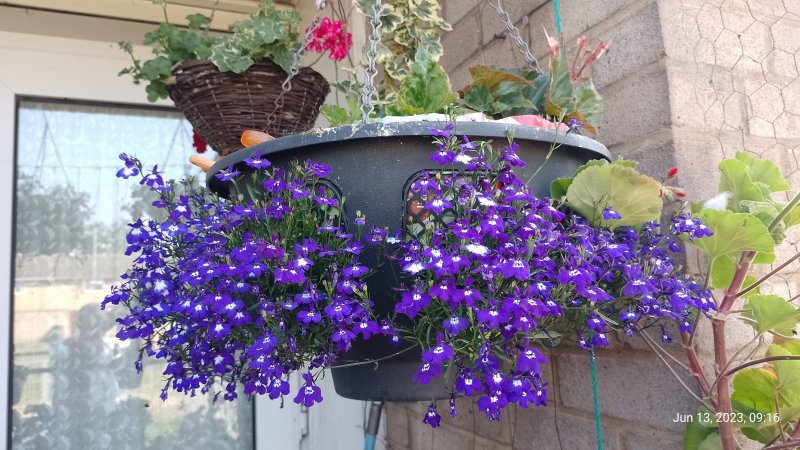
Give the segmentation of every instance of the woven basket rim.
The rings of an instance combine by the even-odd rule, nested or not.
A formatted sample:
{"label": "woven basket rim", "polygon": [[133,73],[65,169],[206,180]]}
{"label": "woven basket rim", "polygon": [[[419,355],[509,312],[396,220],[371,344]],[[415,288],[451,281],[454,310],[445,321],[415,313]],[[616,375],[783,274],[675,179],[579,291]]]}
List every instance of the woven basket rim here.
{"label": "woven basket rim", "polygon": [[[207,59],[203,59],[201,60],[191,60],[183,61],[175,65],[172,70],[173,75],[179,76],[183,71],[201,68],[206,68],[221,73],[232,75],[241,75],[233,72],[221,72],[211,60]],[[301,67],[297,76],[313,76],[323,79],[327,84],[327,80],[317,71],[311,67]],[[280,68],[283,72],[283,68],[269,58],[265,58],[254,62],[246,71],[256,66],[267,66]]]}

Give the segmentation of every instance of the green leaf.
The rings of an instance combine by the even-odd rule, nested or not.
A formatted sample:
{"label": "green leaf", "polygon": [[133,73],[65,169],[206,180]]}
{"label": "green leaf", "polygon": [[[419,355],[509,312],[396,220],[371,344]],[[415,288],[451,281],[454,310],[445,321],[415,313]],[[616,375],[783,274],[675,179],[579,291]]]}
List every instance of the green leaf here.
{"label": "green leaf", "polygon": [[445,106],[450,104],[457,100],[457,96],[450,92],[450,83],[447,74],[437,62],[423,49],[417,49],[415,61],[411,66],[410,72],[403,82],[394,103],[387,106],[387,111],[389,115],[403,116],[419,114],[443,112]]}
{"label": "green leaf", "polygon": [[[789,406],[800,406],[800,360],[787,360],[785,361],[774,361],[771,363],[775,368],[777,375],[776,389],[780,391],[781,401]],[[768,347],[767,356],[796,356],[788,349],[776,344],[772,344]]]}
{"label": "green leaf", "polygon": [[731,192],[733,195],[729,202],[729,208],[734,211],[739,211],[739,206],[740,202],[747,200],[762,202],[770,199],[764,197],[762,190],[753,182],[749,174],[747,165],[742,161],[735,159],[728,159],[722,161],[719,165],[721,176],[719,186],[719,192]]}
{"label": "green leaf", "polygon": [[777,385],[777,378],[775,374],[770,371],[763,368],[746,368],[739,371],[734,375],[732,383],[733,391],[731,399],[748,408],[764,413],[770,413],[775,411],[775,403],[773,394]]}
{"label": "green leaf", "polygon": [[566,196],[568,189],[572,182],[573,178],[557,178],[551,183],[550,188],[550,193],[551,199],[555,201],[559,201]]}
{"label": "green leaf", "polygon": [[498,90],[502,82],[509,82],[513,84],[523,85],[528,85],[529,81],[524,77],[504,69],[500,69],[483,65],[470,67],[469,70],[473,80],[472,85],[482,86],[490,91],[494,91]]}
{"label": "green leaf", "polygon": [[697,450],[723,450],[721,438],[719,433],[713,432],[706,437],[699,446]]}
{"label": "green leaf", "polygon": [[163,83],[153,82],[146,86],[145,90],[147,94],[147,98],[149,102],[154,102],[160,99],[165,99],[169,97],[168,90],[167,92],[166,87]]}
{"label": "green leaf", "polygon": [[595,134],[600,124],[600,118],[603,105],[602,98],[595,88],[590,78],[579,82],[575,87],[574,93],[575,95],[575,102],[574,113],[570,115],[567,119],[573,118],[584,123],[582,127]]}
{"label": "green leaf", "polygon": [[[616,164],[587,166],[575,176],[567,192],[567,205],[574,210],[590,220],[593,224],[614,227],[629,225],[633,226],[659,219],[663,203],[660,197],[661,186],[656,180],[638,173],[635,169]],[[602,219],[602,213],[609,206],[621,215],[621,220],[606,221]]]}
{"label": "green leaf", "polygon": [[552,57],[550,61],[550,80],[545,99],[544,108],[544,112],[550,116],[561,119],[570,115],[573,111],[573,86],[570,77],[569,62],[567,61],[566,52],[561,49],[556,57]]}
{"label": "green leaf", "polygon": [[263,44],[270,44],[282,38],[287,31],[286,27],[281,23],[271,17],[256,16],[251,18],[252,22],[252,28],[255,35]]}
{"label": "green leaf", "polygon": [[347,110],[337,105],[329,104],[324,104],[321,108],[321,112],[329,122],[331,126],[338,126],[353,123],[354,121]]}
{"label": "green leaf", "polygon": [[438,13],[439,5],[437,1],[433,0],[416,0],[414,6],[410,8],[413,14],[420,19],[426,21],[434,21],[438,17]]}
{"label": "green leaf", "polygon": [[170,60],[163,55],[142,64],[141,73],[144,79],[152,81],[153,80],[157,80],[172,75],[172,64]]}
{"label": "green leaf", "polygon": [[281,48],[274,51],[271,56],[272,61],[279,65],[287,74],[290,71],[294,61],[294,51],[290,49],[286,48]]}
{"label": "green leaf", "polygon": [[756,158],[749,154],[741,151],[736,153],[735,158],[740,161],[746,164],[749,169],[749,174],[752,181],[756,183],[764,183],[773,192],[779,192],[788,190],[790,186],[786,180],[782,175],[777,165],[773,162],[769,160]]}
{"label": "green leaf", "polygon": [[773,253],[775,244],[766,227],[754,216],[743,213],[735,213],[728,210],[723,211],[704,209],[697,215],[707,227],[713,231],[714,235],[691,241],[695,246],[705,253],[710,263],[715,263],[716,259],[725,256],[738,257],[742,251],[752,251],[768,253]]}
{"label": "green leaf", "polygon": [[712,423],[704,422],[700,420],[705,417],[714,418],[714,413],[704,406],[700,406],[698,409],[696,414],[692,417],[699,420],[693,420],[686,424],[686,429],[684,433],[683,446],[683,450],[698,450],[705,439],[710,435],[716,433],[716,426]]}
{"label": "green leaf", "polygon": [[753,311],[747,315],[757,321],[753,326],[760,333],[766,333],[773,329],[780,334],[788,336],[792,334],[792,330],[800,323],[800,311],[778,295],[755,295],[748,298],[747,307]]}
{"label": "green leaf", "polygon": [[201,14],[194,14],[186,16],[188,23],[189,28],[193,30],[198,30],[207,25],[211,22],[211,18]]}
{"label": "green leaf", "polygon": [[[783,222],[786,230],[794,226],[800,224],[800,206],[796,206],[784,216]],[[779,205],[779,208],[782,209],[786,205]]]}
{"label": "green leaf", "polygon": [[485,86],[475,84],[467,89],[464,94],[464,104],[468,107],[476,110],[477,111],[488,112],[491,110],[494,100],[491,93]]}
{"label": "green leaf", "polygon": [[[715,260],[711,270],[711,287],[717,289],[725,289],[730,286],[736,271],[736,258],[730,255],[718,258]],[[747,275],[742,285],[746,287],[755,283],[756,278],[750,275]],[[760,287],[757,287],[743,296],[745,298],[760,294]]]}

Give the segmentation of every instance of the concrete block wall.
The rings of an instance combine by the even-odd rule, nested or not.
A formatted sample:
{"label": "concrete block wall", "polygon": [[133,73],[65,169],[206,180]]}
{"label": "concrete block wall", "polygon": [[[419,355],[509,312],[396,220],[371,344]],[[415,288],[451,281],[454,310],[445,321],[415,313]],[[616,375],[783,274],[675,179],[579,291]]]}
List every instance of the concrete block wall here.
{"label": "concrete block wall", "polygon": [[[643,171],[658,176],[675,165],[680,168],[679,182],[693,201],[708,198],[717,190],[719,161],[742,149],[778,162],[796,192],[800,187],[800,2],[792,1],[734,0],[561,0],[561,21],[568,43],[582,35],[612,43],[609,51],[595,66],[592,76],[605,101],[603,121],[598,139],[615,155],[638,160]],[[597,449],[587,354],[571,348],[552,353],[549,367],[550,396],[548,408],[510,409],[500,422],[488,422],[468,399],[458,399],[459,417],[446,416],[446,402],[441,402],[442,426],[434,431],[421,422],[427,404],[390,404],[386,410],[388,447],[397,450],[457,449]],[[691,414],[698,405],[639,337],[630,337],[597,354],[603,441],[607,450],[681,449],[683,426],[672,421],[676,413]],[[445,53],[442,62],[457,90],[470,82],[468,67],[480,64],[523,67],[524,59],[512,44],[490,3],[482,0],[441,0],[445,17],[455,28],[443,38]],[[504,0],[504,6],[546,70],[546,43],[544,29],[554,36],[554,14],[552,0]],[[800,294],[800,264],[795,264],[763,290],[783,295]],[[779,262],[800,251],[800,233],[791,232],[778,256]],[[701,352],[709,375],[713,374],[709,330],[700,329]],[[745,327],[731,327],[730,342],[745,343],[753,334]],[[677,343],[668,349],[680,358],[683,352]],[[681,373],[687,385],[697,388],[693,380]]]}

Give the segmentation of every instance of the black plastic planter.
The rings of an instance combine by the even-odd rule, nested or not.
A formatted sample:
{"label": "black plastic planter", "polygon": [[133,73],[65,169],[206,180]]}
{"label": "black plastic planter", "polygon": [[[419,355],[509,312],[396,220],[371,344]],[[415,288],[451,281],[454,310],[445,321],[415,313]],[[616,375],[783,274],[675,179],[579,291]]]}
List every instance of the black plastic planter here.
{"label": "black plastic planter", "polygon": [[[372,124],[313,130],[305,133],[288,136],[238,151],[217,162],[208,173],[207,183],[210,189],[222,195],[228,195],[230,185],[214,177],[215,173],[232,165],[244,174],[253,171],[242,162],[258,152],[280,167],[294,160],[313,160],[329,165],[333,170],[329,177],[346,199],[347,222],[352,223],[356,209],[366,214],[367,226],[389,227],[390,235],[403,227],[406,210],[406,186],[420,171],[439,168],[430,159],[433,148],[429,127],[444,127],[444,122],[399,122],[384,124]],[[554,141],[562,144],[529,185],[536,196],[548,196],[550,182],[555,178],[572,176],[577,168],[591,159],[610,158],[607,149],[597,141],[579,135],[514,125],[491,123],[457,123],[454,134],[469,136],[471,140],[495,140],[498,145],[505,145],[507,133],[511,131],[519,147],[518,155],[526,162],[526,167],[520,170],[520,178],[527,180],[544,161]],[[361,400],[399,401],[416,401],[448,397],[443,379],[424,386],[411,380],[420,366],[420,351],[413,350],[377,363],[346,367],[332,370],[335,389],[341,396]],[[397,268],[386,263],[366,280],[377,311],[382,315],[394,309]],[[340,359],[350,361],[374,360],[401,351],[379,335],[371,340],[358,342]],[[362,255],[363,263],[376,267],[378,255],[374,252]]]}

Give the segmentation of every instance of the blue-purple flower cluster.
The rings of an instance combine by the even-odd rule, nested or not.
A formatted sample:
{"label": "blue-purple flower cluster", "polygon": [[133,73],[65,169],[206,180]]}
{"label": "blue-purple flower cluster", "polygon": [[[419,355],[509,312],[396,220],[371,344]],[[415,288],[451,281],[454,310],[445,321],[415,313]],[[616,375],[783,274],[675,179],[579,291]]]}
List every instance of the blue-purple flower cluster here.
{"label": "blue-purple flower cluster", "polygon": [[[662,233],[658,223],[612,229],[593,228],[584,218],[566,214],[552,205],[550,199],[534,197],[516,173],[524,167],[513,142],[496,152],[489,144],[451,136],[452,126],[433,131],[438,140],[431,159],[442,168],[418,179],[413,188],[428,196],[427,209],[432,215],[423,235],[400,244],[395,257],[406,276],[406,287],[396,307],[396,313],[412,319],[412,327],[395,326],[402,338],[422,345],[422,363],[414,379],[423,384],[450,371],[454,373],[453,394],[478,397],[477,406],[492,420],[500,420],[501,410],[509,404],[546,406],[547,384],[542,378],[542,365],[549,361],[544,351],[566,337],[575,337],[584,348],[608,346],[610,329],[622,329],[629,333],[663,319],[678,321],[683,331],[689,328],[692,310],[707,312],[715,308],[710,293],[692,279],[680,275],[669,253],[681,250],[670,234],[688,234],[693,238],[711,233],[696,219],[676,217],[671,233]],[[424,422],[436,427],[440,419],[434,403],[425,414]],[[607,221],[620,216],[611,207],[602,212]]]}
{"label": "blue-purple flower cluster", "polygon": [[[245,395],[266,394],[273,399],[291,394],[287,375],[309,364],[294,401],[309,406],[322,401],[321,389],[315,385],[312,371],[330,364],[339,353],[349,349],[353,340],[381,331],[373,319],[363,279],[369,270],[360,263],[360,226],[354,236],[343,227],[341,198],[319,181],[330,173],[330,168],[317,163],[294,164],[289,169],[271,168],[270,162],[258,155],[245,161],[254,171],[250,185],[262,185],[264,191],[243,190],[231,194],[231,202],[191,187],[189,183],[164,182],[156,167],[147,173],[137,159],[121,154],[125,166],[117,175],[126,178],[140,174],[141,181],[160,196],[154,204],[165,212],[163,220],[141,218],[129,225],[127,254],[134,256],[133,265],[101,306],[117,305],[126,313],[119,320],[119,339],[139,339],[141,343],[138,365],[141,370],[142,355],[167,361],[162,398],[166,398],[169,389],[193,395],[197,391],[208,392],[218,381],[225,399],[233,400],[241,386]],[[221,179],[239,181],[240,172],[230,167],[216,175]]]}

